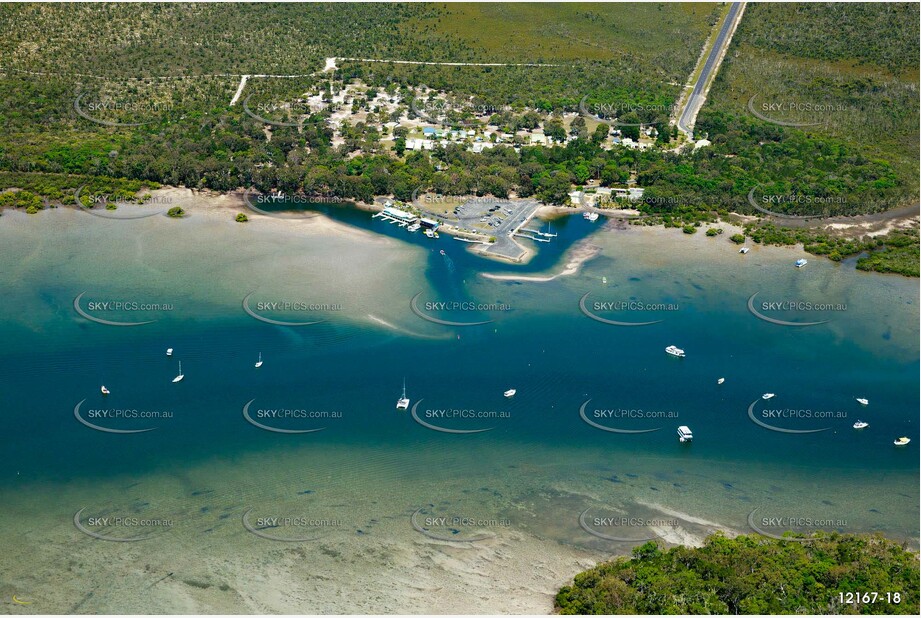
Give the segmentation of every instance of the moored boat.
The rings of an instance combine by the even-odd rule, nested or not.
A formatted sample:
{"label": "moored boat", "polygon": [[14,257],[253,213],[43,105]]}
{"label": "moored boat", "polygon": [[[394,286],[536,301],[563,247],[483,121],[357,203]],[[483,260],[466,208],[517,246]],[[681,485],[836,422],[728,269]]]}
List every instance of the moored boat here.
{"label": "moored boat", "polygon": [[665,348],[666,353],[673,356],[682,358],[685,357],[685,351],[673,345],[670,345]]}

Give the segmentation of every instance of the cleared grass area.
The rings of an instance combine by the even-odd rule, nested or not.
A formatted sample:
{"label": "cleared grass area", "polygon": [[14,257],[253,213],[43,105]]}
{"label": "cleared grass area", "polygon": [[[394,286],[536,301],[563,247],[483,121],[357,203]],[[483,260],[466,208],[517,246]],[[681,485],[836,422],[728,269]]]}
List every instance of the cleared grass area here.
{"label": "cleared grass area", "polygon": [[683,81],[691,69],[715,19],[718,6],[710,3],[667,4],[582,3],[459,3],[437,5],[437,14],[409,20],[403,28],[406,35],[428,37],[427,33],[437,31],[438,35],[469,49],[469,56],[458,61],[503,62],[553,62],[634,61],[637,69],[676,74]]}

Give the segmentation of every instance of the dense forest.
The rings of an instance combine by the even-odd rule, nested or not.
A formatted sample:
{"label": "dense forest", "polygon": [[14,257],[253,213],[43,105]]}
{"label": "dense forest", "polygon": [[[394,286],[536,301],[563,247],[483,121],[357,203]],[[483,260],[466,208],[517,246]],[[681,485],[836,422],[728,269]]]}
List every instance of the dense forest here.
{"label": "dense forest", "polygon": [[633,549],[632,558],[622,558],[598,566],[576,576],[573,585],[562,588],[555,600],[559,613],[589,615],[612,614],[918,614],[920,570],[917,555],[880,536],[818,533],[806,543],[745,535],[730,539],[720,534],[709,537],[701,548],[678,546],[665,551],[653,541]]}

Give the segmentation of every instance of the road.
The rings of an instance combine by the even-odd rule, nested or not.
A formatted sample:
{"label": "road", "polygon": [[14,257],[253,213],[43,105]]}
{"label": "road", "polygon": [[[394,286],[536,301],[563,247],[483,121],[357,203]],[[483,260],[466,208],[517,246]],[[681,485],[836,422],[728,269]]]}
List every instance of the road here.
{"label": "road", "polygon": [[744,3],[740,2],[733,2],[727,16],[713,45],[692,91],[687,98],[684,109],[678,120],[677,126],[679,130],[690,135],[697,115],[705,99],[707,87],[719,66],[721,58],[731,39],[730,33],[733,31]]}

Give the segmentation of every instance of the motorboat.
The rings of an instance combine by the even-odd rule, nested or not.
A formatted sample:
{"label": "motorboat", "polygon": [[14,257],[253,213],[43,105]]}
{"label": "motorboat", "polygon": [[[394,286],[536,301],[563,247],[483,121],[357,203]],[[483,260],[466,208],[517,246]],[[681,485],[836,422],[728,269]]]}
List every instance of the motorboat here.
{"label": "motorboat", "polygon": [[583,218],[591,222],[593,222],[597,221],[599,217],[598,213],[592,212],[586,212],[584,213],[583,214]]}
{"label": "motorboat", "polygon": [[864,398],[856,398],[856,401],[862,405],[866,406],[869,402],[868,399]]}
{"label": "motorboat", "polygon": [[750,248],[746,247],[742,247],[741,249],[740,247],[739,253],[743,254],[747,254],[750,250]]}
{"label": "motorboat", "polygon": [[510,389],[504,392],[504,397],[509,398],[513,397],[516,393],[516,389]]}
{"label": "motorboat", "polygon": [[724,383],[725,382],[725,378],[722,378],[722,377],[717,380],[717,384],[720,385]]}
{"label": "motorboat", "polygon": [[858,419],[858,421],[853,424],[853,428],[856,429],[863,429],[869,426],[869,423],[862,421]]}
{"label": "motorboat", "polygon": [[678,426],[677,433],[679,438],[679,442],[683,443],[692,441],[693,436],[692,432],[688,426]]}
{"label": "motorboat", "polygon": [[168,348],[166,351],[166,355],[167,357],[171,357],[173,354],[173,348]]}
{"label": "motorboat", "polygon": [[902,446],[907,445],[910,441],[911,440],[907,437],[900,437],[894,441],[894,445],[898,446]]}
{"label": "motorboat", "polygon": [[805,259],[801,258],[802,259],[798,259],[795,263],[796,268],[802,268],[809,262]]}
{"label": "motorboat", "polygon": [[762,395],[762,399],[767,400],[768,400],[776,396],[774,393],[766,393]]}
{"label": "motorboat", "polygon": [[669,346],[665,348],[666,353],[673,356],[682,358],[685,357],[685,351],[673,345],[669,345]]}
{"label": "motorboat", "polygon": [[102,395],[106,395],[110,394],[109,388],[108,390],[105,385],[102,385],[100,390],[101,390]]}
{"label": "motorboat", "polygon": [[258,358],[258,359],[254,366],[256,367],[254,368],[259,368],[263,365],[263,361],[261,356],[261,352],[260,351]]}

